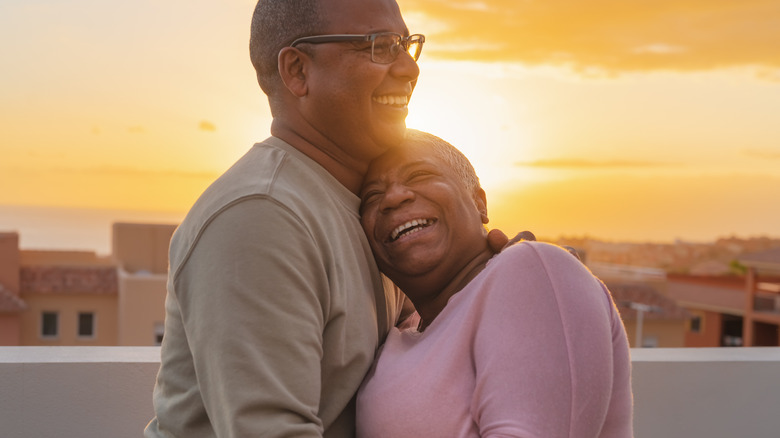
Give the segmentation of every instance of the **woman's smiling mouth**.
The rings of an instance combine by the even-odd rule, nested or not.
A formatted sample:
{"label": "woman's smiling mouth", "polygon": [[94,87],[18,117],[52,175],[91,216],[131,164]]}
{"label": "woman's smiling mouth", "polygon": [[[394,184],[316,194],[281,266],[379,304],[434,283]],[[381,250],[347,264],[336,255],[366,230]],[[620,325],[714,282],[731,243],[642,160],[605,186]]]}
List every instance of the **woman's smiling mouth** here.
{"label": "woman's smiling mouth", "polygon": [[398,240],[401,236],[412,234],[421,230],[431,225],[435,222],[435,219],[418,218],[413,220],[408,221],[392,230],[389,237],[389,242],[394,242]]}

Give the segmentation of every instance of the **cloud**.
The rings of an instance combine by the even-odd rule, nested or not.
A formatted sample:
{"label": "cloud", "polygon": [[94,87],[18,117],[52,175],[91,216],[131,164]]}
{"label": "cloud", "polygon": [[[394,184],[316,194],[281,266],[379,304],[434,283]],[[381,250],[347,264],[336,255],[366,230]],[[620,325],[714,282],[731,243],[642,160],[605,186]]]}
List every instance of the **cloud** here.
{"label": "cloud", "polygon": [[673,46],[667,44],[660,43],[656,44],[651,44],[639,47],[632,49],[633,53],[641,54],[646,53],[664,55],[662,54],[667,54],[682,53],[687,51],[686,47]]}
{"label": "cloud", "polygon": [[204,120],[200,122],[198,126],[199,130],[211,132],[216,131],[216,127],[213,123]]}
{"label": "cloud", "polygon": [[773,69],[780,68],[780,3],[775,0],[526,0],[487,0],[483,2],[443,0],[400,0],[403,13],[417,18],[418,27],[411,31],[425,33],[427,38],[424,55],[436,59],[516,62],[532,65],[548,65],[567,66],[579,71],[600,70],[613,73],[660,70],[689,71],[748,66]]}
{"label": "cloud", "polygon": [[756,71],[756,76],[761,79],[772,82],[780,82],[780,68],[761,68]]}
{"label": "cloud", "polygon": [[515,165],[521,167],[547,168],[552,169],[603,169],[608,168],[612,169],[625,168],[652,168],[663,167],[672,165],[671,163],[667,163],[647,161],[615,160],[611,161],[593,161],[581,159],[549,159],[545,160],[539,160],[527,162],[516,162]]}
{"label": "cloud", "polygon": [[127,131],[130,133],[138,134],[140,133],[144,133],[145,131],[144,127],[139,125],[135,125],[137,126],[131,126],[127,128]]}
{"label": "cloud", "polygon": [[197,179],[201,178],[210,179],[214,179],[219,176],[219,172],[207,171],[190,171],[174,169],[145,169],[134,167],[107,165],[99,165],[101,166],[81,167],[53,167],[40,171],[66,175],[77,175],[105,176],[135,178],[139,179],[163,176],[182,178],[192,178]]}
{"label": "cloud", "polygon": [[760,149],[746,149],[742,151],[744,155],[755,158],[762,159],[776,160],[780,160],[780,150]]}

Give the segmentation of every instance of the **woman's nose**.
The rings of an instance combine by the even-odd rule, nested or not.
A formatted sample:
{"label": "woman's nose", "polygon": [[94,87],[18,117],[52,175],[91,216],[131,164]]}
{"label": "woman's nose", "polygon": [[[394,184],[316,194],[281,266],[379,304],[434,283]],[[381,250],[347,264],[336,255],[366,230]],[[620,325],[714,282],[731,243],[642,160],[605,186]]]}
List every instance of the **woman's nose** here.
{"label": "woman's nose", "polygon": [[414,198],[414,192],[407,187],[401,184],[393,184],[386,189],[381,207],[381,210],[385,212],[398,208],[407,203],[411,202]]}

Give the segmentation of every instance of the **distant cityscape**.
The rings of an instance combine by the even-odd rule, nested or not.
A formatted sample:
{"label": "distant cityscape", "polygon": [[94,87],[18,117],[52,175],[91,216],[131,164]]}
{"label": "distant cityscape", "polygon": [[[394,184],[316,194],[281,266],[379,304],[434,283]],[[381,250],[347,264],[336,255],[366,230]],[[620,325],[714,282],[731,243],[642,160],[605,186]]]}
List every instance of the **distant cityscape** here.
{"label": "distant cityscape", "polygon": [[747,271],[736,261],[741,254],[760,252],[780,248],[780,238],[760,237],[743,238],[737,237],[728,237],[720,238],[711,243],[698,243],[681,240],[669,244],[657,243],[632,243],[608,241],[583,237],[561,237],[554,239],[542,239],[562,245],[568,245],[583,251],[588,262],[603,263],[661,269],[670,274],[684,274],[700,276],[744,275]]}
{"label": "distant cityscape", "polygon": [[[564,237],[553,239],[539,236],[539,240],[570,246],[577,250],[583,263],[606,284],[620,313],[632,347],[707,347],[780,346],[780,239],[764,237],[741,238],[733,237],[721,238],[712,243],[676,242],[667,244],[614,242],[584,237]],[[101,345],[146,346],[159,345],[164,335],[164,309],[168,244],[176,225],[169,223],[117,222],[110,225],[110,247],[108,255],[88,250],[56,249],[25,249],[20,247],[20,231],[0,230],[0,345]]]}

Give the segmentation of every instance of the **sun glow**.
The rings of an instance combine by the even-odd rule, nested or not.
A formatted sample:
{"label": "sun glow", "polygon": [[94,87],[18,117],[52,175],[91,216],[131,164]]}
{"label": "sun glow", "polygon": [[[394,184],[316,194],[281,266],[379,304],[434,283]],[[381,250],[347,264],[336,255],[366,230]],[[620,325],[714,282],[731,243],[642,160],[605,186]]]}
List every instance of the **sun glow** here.
{"label": "sun glow", "polygon": [[[476,3],[398,0],[410,32],[426,34],[417,87],[409,105],[408,126],[438,135],[462,150],[473,163],[488,194],[491,224],[511,232],[526,228],[546,236],[584,232],[601,238],[711,238],[730,233],[780,235],[780,134],[776,119],[780,112],[779,3],[751,0],[730,3],[693,0],[680,7],[677,2],[630,2],[598,1],[523,2],[504,0]],[[257,141],[269,136],[270,114],[248,59],[247,41],[254,2],[156,2],[152,0],[125,2],[2,0],[0,4],[0,40],[5,41],[0,101],[0,204],[185,211],[206,186]]]}
{"label": "sun glow", "polygon": [[[511,94],[523,93],[510,77],[501,77],[501,67],[488,64],[470,63],[421,62],[420,66],[422,73],[410,103],[410,109],[407,127],[429,132],[446,140],[462,151],[472,162],[486,188],[495,187],[513,181],[521,181],[527,178],[511,163],[528,159],[528,152],[533,140],[531,131],[527,129],[529,121],[522,102],[506,97]],[[485,81],[485,73],[494,69],[493,80]],[[502,87],[510,87],[502,94],[497,90]]]}

